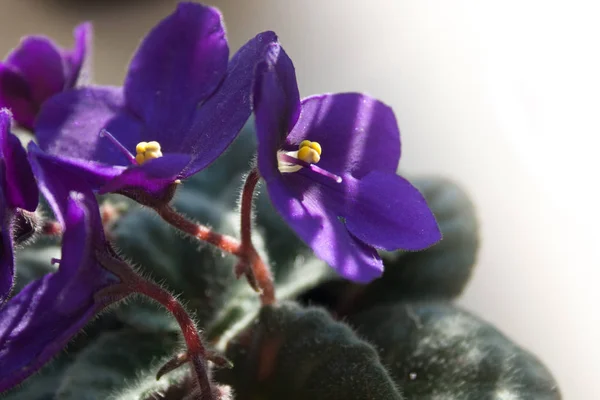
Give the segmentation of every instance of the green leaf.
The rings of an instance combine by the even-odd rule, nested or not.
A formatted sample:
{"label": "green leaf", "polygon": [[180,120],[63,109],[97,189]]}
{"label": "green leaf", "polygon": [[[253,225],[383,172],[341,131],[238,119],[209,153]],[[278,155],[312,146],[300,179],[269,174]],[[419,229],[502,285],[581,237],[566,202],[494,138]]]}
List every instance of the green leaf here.
{"label": "green leaf", "polygon": [[182,367],[158,379],[157,381],[155,371],[147,371],[137,378],[136,382],[123,389],[122,391],[110,397],[110,400],[176,400],[185,399],[193,390],[193,382],[187,368]]}
{"label": "green leaf", "polygon": [[104,333],[94,342],[78,354],[75,360],[66,370],[56,396],[59,400],[91,400],[108,398],[112,394],[127,388],[136,381],[139,375],[147,371],[156,372],[164,358],[173,354],[177,346],[178,338],[176,334],[170,333],[141,333],[133,331],[121,331],[117,332]]}
{"label": "green leaf", "polygon": [[347,315],[382,303],[410,300],[452,299],[460,294],[468,282],[475,263],[478,246],[478,224],[473,206],[465,192],[453,183],[444,179],[434,178],[413,180],[414,185],[423,193],[436,217],[444,238],[431,248],[417,252],[387,252],[382,254],[385,266],[384,275],[366,286],[340,280],[326,283],[303,295],[302,301],[314,304],[321,304],[341,315]]}
{"label": "green leaf", "polygon": [[382,362],[386,366],[408,400],[415,399],[462,399],[469,400],[492,399],[522,399],[555,400],[560,399],[559,388],[550,373],[535,356],[516,345],[494,327],[478,318],[448,303],[434,302],[430,303],[402,303],[383,305],[363,312],[350,318],[349,323],[356,328],[359,335],[369,341],[378,349]]}
{"label": "green leaf", "polygon": [[251,325],[230,343],[226,355],[235,363],[232,370],[217,370],[216,380],[232,386],[237,400],[252,399],[309,399],[313,400],[392,399],[402,399],[380,361],[376,352],[370,345],[359,339],[349,327],[342,323],[333,321],[329,315],[321,309],[311,308],[302,308],[297,305],[283,303],[278,306],[262,308],[255,324]]}

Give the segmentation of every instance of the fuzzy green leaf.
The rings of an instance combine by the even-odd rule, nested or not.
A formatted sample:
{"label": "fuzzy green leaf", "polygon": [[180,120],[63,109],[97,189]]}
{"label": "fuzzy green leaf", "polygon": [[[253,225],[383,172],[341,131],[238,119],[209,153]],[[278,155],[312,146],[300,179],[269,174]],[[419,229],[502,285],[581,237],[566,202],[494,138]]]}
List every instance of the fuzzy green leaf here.
{"label": "fuzzy green leaf", "polygon": [[378,349],[382,362],[386,366],[407,399],[460,399],[469,400],[492,399],[520,399],[559,400],[560,394],[557,385],[550,373],[537,358],[511,341],[494,327],[478,318],[448,303],[402,303],[383,305],[351,317],[349,323],[356,327],[358,334],[368,340]]}
{"label": "fuzzy green leaf", "polygon": [[257,321],[230,343],[226,353],[236,366],[230,370],[219,370],[216,376],[218,380],[232,386],[237,400],[254,399],[309,399],[314,400],[391,399],[402,399],[380,361],[376,351],[368,344],[360,340],[350,328],[343,323],[335,322],[323,309],[305,308],[289,303],[284,303],[278,306],[262,308]]}
{"label": "fuzzy green leaf", "polygon": [[139,375],[147,371],[156,372],[165,358],[172,355],[177,347],[178,339],[176,334],[168,333],[141,333],[133,331],[121,331],[105,333],[80,353],[66,371],[55,398],[62,400],[87,400],[104,399],[120,391],[125,390],[137,379]]}

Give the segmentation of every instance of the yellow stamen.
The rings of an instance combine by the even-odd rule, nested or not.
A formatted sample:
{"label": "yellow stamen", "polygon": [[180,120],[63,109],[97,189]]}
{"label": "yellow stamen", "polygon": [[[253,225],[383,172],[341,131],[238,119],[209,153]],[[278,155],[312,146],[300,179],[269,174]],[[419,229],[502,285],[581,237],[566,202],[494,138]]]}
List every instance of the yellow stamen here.
{"label": "yellow stamen", "polygon": [[163,156],[161,151],[161,147],[159,143],[155,141],[149,142],[141,142],[136,145],[136,154],[135,159],[138,164],[142,164],[149,160],[158,158]]}
{"label": "yellow stamen", "polygon": [[297,158],[301,160],[310,164],[315,164],[319,162],[322,151],[320,144],[316,142],[312,142],[308,140],[305,140],[300,143]]}

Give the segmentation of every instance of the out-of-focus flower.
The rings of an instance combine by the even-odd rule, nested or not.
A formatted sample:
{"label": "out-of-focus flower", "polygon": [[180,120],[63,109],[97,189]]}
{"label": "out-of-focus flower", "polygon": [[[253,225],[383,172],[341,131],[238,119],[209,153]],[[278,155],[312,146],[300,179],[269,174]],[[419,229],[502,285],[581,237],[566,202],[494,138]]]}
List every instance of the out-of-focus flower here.
{"label": "out-of-focus flower", "polygon": [[4,61],[0,63],[0,108],[5,107],[11,110],[17,123],[21,126],[29,130],[33,129],[34,122],[43,103],[52,96],[65,90],[75,87],[81,77],[85,77],[88,73],[86,69],[86,60],[91,52],[91,45],[92,27],[90,23],[83,23],[74,29],[75,44],[73,49],[65,49],[61,48],[48,38],[41,36],[29,36],[24,38],[18,47],[11,52]]}
{"label": "out-of-focus flower", "polygon": [[14,283],[14,254],[13,249],[15,217],[24,210],[32,212],[37,209],[39,194],[38,189],[24,150],[18,138],[10,132],[11,126],[11,113],[6,109],[0,109],[0,233],[1,237],[0,260],[0,305],[4,303],[9,295]]}
{"label": "out-of-focus flower", "polygon": [[302,240],[312,247],[315,253],[345,277],[358,282],[367,282],[382,274],[383,266],[376,249],[395,250],[419,250],[430,246],[440,240],[441,234],[434,216],[419,191],[406,180],[396,174],[400,155],[400,139],[396,120],[391,108],[366,95],[355,93],[329,94],[306,98],[300,102],[293,63],[278,44],[271,44],[268,58],[257,67],[254,95],[254,104],[258,142],[258,168],[266,183],[270,198],[275,207]]}
{"label": "out-of-focus flower", "polygon": [[0,308],[0,392],[15,386],[35,372],[59,352],[67,343],[87,322],[108,305],[118,299],[105,289],[121,284],[120,279],[101,265],[97,254],[105,254],[110,257],[116,257],[105,238],[97,203],[92,191],[87,184],[41,155],[30,144],[30,161],[43,193],[50,203],[63,230],[62,254],[58,270],[30,283]]}

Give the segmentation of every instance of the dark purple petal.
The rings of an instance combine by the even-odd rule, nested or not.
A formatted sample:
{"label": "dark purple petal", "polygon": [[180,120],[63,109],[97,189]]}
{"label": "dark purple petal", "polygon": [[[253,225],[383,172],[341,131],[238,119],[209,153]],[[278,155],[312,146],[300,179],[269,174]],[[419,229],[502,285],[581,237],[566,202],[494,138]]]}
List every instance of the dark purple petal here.
{"label": "dark purple petal", "polygon": [[63,51],[63,56],[65,60],[65,89],[74,88],[78,82],[87,83],[91,78],[89,69],[91,68],[90,63],[92,47],[92,42],[93,28],[91,23],[87,22],[77,26],[74,31],[75,44],[72,50]]}
{"label": "dark purple petal", "polygon": [[22,75],[29,85],[31,96],[31,101],[38,106],[51,96],[61,91],[65,88],[65,73],[63,60],[61,51],[49,38],[34,36],[30,36],[23,39],[19,47],[12,52],[4,62],[12,67]]}
{"label": "dark purple petal", "polygon": [[137,51],[130,65],[125,84],[125,94],[129,109],[142,119],[147,129],[152,131],[151,140],[162,142],[173,140],[172,135],[181,135],[182,127],[187,127],[194,111],[218,86],[226,72],[229,51],[220,13],[216,9],[193,3],[180,3],[174,13],[163,20],[147,35]]}
{"label": "dark purple petal", "polygon": [[179,149],[172,150],[178,152],[191,152],[194,160],[185,173],[186,177],[191,175],[209,165],[230,145],[249,118],[252,108],[251,94],[255,68],[258,63],[265,58],[266,52],[270,45],[277,41],[277,36],[272,32],[267,31],[260,34],[246,43],[233,57],[229,63],[226,76],[219,88],[197,111],[191,126],[179,143]]}
{"label": "dark purple petal", "polygon": [[121,174],[113,179],[101,188],[99,192],[101,194],[117,191],[128,188],[141,188],[147,193],[157,195],[164,190],[180,177],[181,171],[189,164],[191,157],[186,154],[167,154],[162,157],[148,161],[141,165],[134,166],[127,169]]}
{"label": "dark purple petal", "polygon": [[441,240],[441,233],[435,218],[421,193],[405,179],[397,175],[378,171],[374,171],[359,180],[348,184],[355,186],[353,196],[349,196],[349,203],[345,212],[346,226],[351,233],[362,241],[374,247],[389,250],[401,249],[406,250],[420,250],[428,247]]}
{"label": "dark purple petal", "polygon": [[394,113],[388,106],[369,96],[357,93],[344,93],[340,94],[324,95],[307,98],[302,101],[302,112],[296,125],[287,138],[288,144],[296,146],[304,139],[319,142],[322,147],[322,155],[318,166],[339,175],[350,173],[357,178],[361,178],[375,169],[395,174],[400,156],[400,136]]}
{"label": "dark purple petal", "polygon": [[10,112],[5,109],[0,109],[0,156],[3,167],[1,179],[3,193],[5,202],[4,206],[11,208],[21,208],[33,212],[37,208],[39,197],[39,193],[36,182],[27,159],[26,153],[17,137],[10,132],[11,116]]}
{"label": "dark purple petal", "polygon": [[68,193],[70,189],[81,188],[83,185],[88,186],[93,190],[98,190],[109,182],[123,173],[127,167],[114,166],[75,158],[57,156],[43,152],[39,148],[35,143],[31,142],[28,144],[29,157],[32,162],[32,166],[36,160],[42,159],[45,164],[53,165],[62,171],[66,171],[68,178],[64,179],[61,183],[57,182],[55,185],[64,184],[64,193]]}
{"label": "dark purple petal", "polygon": [[124,102],[121,88],[111,87],[89,87],[80,89],[72,90],[56,95],[44,104],[36,122],[35,131],[40,146],[43,150],[56,155],[97,161],[112,165],[122,165],[127,166],[131,164],[125,155],[108,139],[99,135],[102,129],[106,129],[110,133],[131,152],[135,154],[135,146],[142,140],[142,128],[139,121],[123,110]]}
{"label": "dark purple petal", "polygon": [[33,101],[31,89],[24,76],[23,76],[11,66],[4,63],[0,62],[0,108],[8,108],[12,111],[15,121],[21,126],[27,129],[32,129],[36,115],[38,111],[38,105]]}
{"label": "dark purple petal", "polygon": [[[8,389],[18,384],[36,371],[58,353],[77,332],[97,313],[107,305],[95,299],[95,295],[102,289],[118,282],[115,276],[100,267],[94,257],[94,245],[103,238],[101,230],[93,221],[99,222],[98,210],[89,207],[96,202],[88,191],[88,195],[67,195],[63,200],[55,203],[67,208],[55,210],[65,229],[63,237],[62,257],[58,271],[31,283],[9,301],[0,311],[0,392]],[[45,180],[48,184],[44,189],[54,192],[53,179]],[[59,190],[53,193],[57,196],[66,195]]]}
{"label": "dark purple petal", "polygon": [[340,205],[334,203],[331,208],[323,202],[328,200],[323,185],[314,185],[306,186],[306,177],[291,174],[284,179],[273,179],[267,183],[268,193],[275,207],[300,238],[310,246],[318,257],[326,262],[345,278],[358,282],[368,282],[380,276],[383,271],[383,264],[376,250],[353,237],[346,228],[340,214],[336,213],[335,207]]}
{"label": "dark purple petal", "polygon": [[261,174],[267,181],[279,174],[277,167],[277,152],[281,146],[287,134],[294,125],[300,113],[300,102],[293,64],[281,46],[275,43],[270,45],[265,61],[256,66],[256,74],[253,95],[256,128],[258,139],[258,166]]}
{"label": "dark purple petal", "polygon": [[[4,304],[11,292],[14,282],[14,264],[13,241],[10,222],[11,214],[4,204],[4,197],[0,186],[0,239],[2,242],[0,245],[0,308]],[[0,326],[2,323],[0,319]]]}

